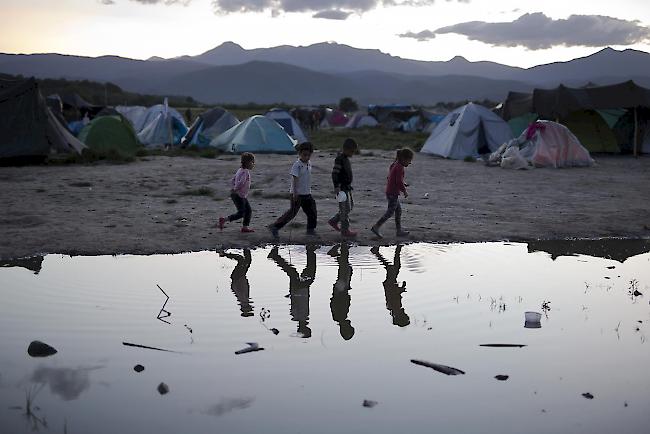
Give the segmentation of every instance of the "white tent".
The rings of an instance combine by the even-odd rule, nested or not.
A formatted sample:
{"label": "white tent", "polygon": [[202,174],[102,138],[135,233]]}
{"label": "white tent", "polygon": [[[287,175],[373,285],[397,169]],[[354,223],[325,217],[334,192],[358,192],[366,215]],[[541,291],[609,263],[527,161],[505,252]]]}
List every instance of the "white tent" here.
{"label": "white tent", "polygon": [[277,108],[273,108],[265,114],[266,117],[275,120],[286,132],[290,136],[294,139],[299,143],[307,142],[308,140],[306,136],[297,122],[286,110],[281,109]]}
{"label": "white tent", "polygon": [[505,121],[488,109],[476,104],[470,103],[449,113],[435,128],[423,146],[421,152],[453,159],[462,159],[469,156],[478,157],[480,153],[493,152],[502,144],[512,139],[513,135],[509,126]]}
{"label": "white tent", "polygon": [[240,153],[244,152],[271,153],[295,153],[295,142],[277,122],[264,116],[256,115],[241,122],[218,136],[210,142],[210,146],[225,152]]}
{"label": "white tent", "polygon": [[378,123],[374,117],[359,112],[352,116],[344,127],[348,128],[377,127]]}
{"label": "white tent", "polygon": [[[145,113],[144,116],[142,127],[138,132],[142,131],[142,130],[148,126],[148,124],[155,120],[159,114],[164,113],[168,114],[182,123],[183,126],[187,127],[184,117],[175,109],[170,107],[166,104],[159,104],[148,108]],[[165,103],[167,100],[165,97]]]}
{"label": "white tent", "polygon": [[130,122],[134,129],[136,133],[140,132],[144,128],[144,124],[147,110],[147,108],[142,106],[118,106],[114,109],[126,118]]}
{"label": "white tent", "polygon": [[142,131],[137,134],[139,141],[146,147],[159,147],[167,145],[179,145],[181,139],[187,132],[187,127],[180,121],[170,113],[159,113],[153,120],[146,125]]}
{"label": "white tent", "polygon": [[[530,137],[529,141],[519,150],[522,157],[536,167],[552,167],[556,168],[565,167],[588,167],[594,164],[589,152],[580,142],[574,134],[564,125],[550,121],[537,121],[534,125],[525,130],[520,136],[518,141],[523,142]],[[535,128],[533,134],[529,134],[529,129]]]}

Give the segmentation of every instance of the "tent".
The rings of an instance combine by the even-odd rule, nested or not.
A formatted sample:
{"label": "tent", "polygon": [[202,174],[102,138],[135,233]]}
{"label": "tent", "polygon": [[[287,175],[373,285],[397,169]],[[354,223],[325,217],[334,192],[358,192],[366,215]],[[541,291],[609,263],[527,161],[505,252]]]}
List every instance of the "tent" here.
{"label": "tent", "polygon": [[[143,115],[142,125],[140,129],[135,131],[139,133],[143,130],[159,116],[157,115],[164,113],[169,115],[177,120],[187,129],[185,121],[182,115],[175,109],[170,107],[166,104],[159,104],[148,108]],[[165,101],[167,100],[165,97]]]}
{"label": "tent", "polygon": [[371,116],[359,112],[353,115],[349,120],[345,126],[347,128],[377,127],[378,125],[377,120]]}
{"label": "tent", "polygon": [[118,106],[114,108],[129,121],[133,127],[136,133],[140,132],[144,127],[145,118],[146,116],[147,108],[142,106]]}
{"label": "tent", "polygon": [[211,140],[240,122],[233,114],[222,108],[218,107],[207,111],[199,115],[181,141],[182,146],[196,145],[203,147],[209,145]]}
{"label": "tent", "polygon": [[57,119],[47,105],[34,78],[24,80],[0,80],[0,158],[33,157],[45,157],[54,153],[80,153],[87,147],[74,137]]}
{"label": "tent", "polygon": [[509,125],[514,136],[518,136],[525,130],[526,130],[531,123],[537,120],[538,116],[536,113],[526,113],[519,116],[511,118],[507,121]]}
{"label": "tent", "polygon": [[462,159],[469,156],[476,157],[481,153],[493,152],[502,144],[513,138],[509,125],[497,115],[485,107],[476,104],[470,103],[449,113],[438,125],[433,131],[423,146],[421,152],[453,159]]}
{"label": "tent", "polygon": [[327,108],[325,112],[324,118],[320,125],[321,128],[344,127],[347,123],[348,119],[344,112],[334,109]]}
{"label": "tent", "polygon": [[266,117],[275,120],[286,131],[288,135],[295,139],[298,143],[302,143],[308,141],[306,136],[294,118],[285,110],[278,108],[273,108],[265,114]]}
{"label": "tent", "polygon": [[137,135],[139,141],[146,147],[160,147],[168,145],[179,145],[183,136],[187,133],[188,129],[182,120],[179,120],[171,111],[158,113],[154,119],[148,122],[142,130]]}
{"label": "tent", "polygon": [[521,156],[536,167],[552,167],[556,168],[565,167],[587,167],[592,166],[594,162],[590,155],[588,150],[581,144],[579,139],[564,125],[550,121],[538,121],[532,126],[531,135],[528,129],[522,133],[518,140],[523,143],[530,138],[520,150]]}
{"label": "tent", "polygon": [[78,137],[83,142],[92,150],[99,154],[106,155],[112,153],[116,153],[122,156],[134,156],[139,146],[137,138],[135,133],[129,122],[124,118],[120,116],[101,116],[94,119],[82,129]]}
{"label": "tent", "polygon": [[269,153],[294,153],[295,142],[288,136],[286,132],[277,122],[264,116],[256,115],[245,120],[213,139],[209,145],[225,152],[239,153],[246,152]]}
{"label": "tent", "polygon": [[579,110],[571,113],[562,121],[590,152],[597,152],[620,153],[620,151],[615,134],[599,113],[593,110]]}

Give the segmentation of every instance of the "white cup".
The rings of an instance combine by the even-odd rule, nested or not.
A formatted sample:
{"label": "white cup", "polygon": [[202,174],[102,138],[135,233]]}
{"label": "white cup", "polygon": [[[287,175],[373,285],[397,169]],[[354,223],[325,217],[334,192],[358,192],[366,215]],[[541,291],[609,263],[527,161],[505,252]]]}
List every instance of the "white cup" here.
{"label": "white cup", "polygon": [[337,196],[337,201],[340,202],[345,202],[347,199],[347,195],[344,191],[340,191]]}

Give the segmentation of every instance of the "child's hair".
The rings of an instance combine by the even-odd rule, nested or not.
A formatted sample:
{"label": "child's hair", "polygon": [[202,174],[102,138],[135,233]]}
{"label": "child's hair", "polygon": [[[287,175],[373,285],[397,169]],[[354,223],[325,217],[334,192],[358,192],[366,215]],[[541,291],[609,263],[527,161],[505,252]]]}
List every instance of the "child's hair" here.
{"label": "child's hair", "polygon": [[249,152],[245,152],[241,154],[241,167],[244,168],[248,165],[249,162],[254,162],[255,160],[255,155]]}
{"label": "child's hair", "polygon": [[314,150],[313,145],[311,142],[304,142],[300,144],[299,144],[297,148],[297,152],[299,153],[303,151],[307,151],[311,153],[313,153]]}
{"label": "child's hair", "polygon": [[354,139],[350,138],[346,138],[342,146],[343,150],[348,150],[355,151],[358,149],[358,145],[356,141]]}
{"label": "child's hair", "polygon": [[410,161],[413,159],[414,155],[413,151],[411,149],[407,148],[401,148],[403,149],[398,149],[396,155],[396,160],[401,161],[399,162]]}

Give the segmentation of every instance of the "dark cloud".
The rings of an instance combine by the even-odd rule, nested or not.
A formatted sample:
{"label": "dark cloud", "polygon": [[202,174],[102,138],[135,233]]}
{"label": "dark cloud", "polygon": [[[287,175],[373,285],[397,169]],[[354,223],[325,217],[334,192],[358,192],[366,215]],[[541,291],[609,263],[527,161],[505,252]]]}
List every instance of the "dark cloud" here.
{"label": "dark cloud", "polygon": [[408,32],[401,34],[397,35],[400,37],[405,38],[411,38],[415,39],[419,41],[427,41],[435,38],[435,32],[430,30],[422,30],[424,31],[416,32]]}
{"label": "dark cloud", "polygon": [[113,0],[97,0],[102,4],[107,5],[111,5],[115,4],[115,1]]}
{"label": "dark cloud", "polygon": [[[177,4],[181,5],[186,6],[190,4],[192,0],[130,0],[130,1],[139,3],[144,4],[156,4],[173,5]],[[114,1],[112,0],[107,0],[110,1]]]}
{"label": "dark cloud", "polygon": [[345,20],[353,13],[346,11],[338,10],[329,10],[321,11],[316,13],[311,17],[316,18],[336,20]]}
{"label": "dark cloud", "polygon": [[509,47],[522,46],[532,50],[547,49],[556,46],[582,46],[597,47],[611,45],[629,45],[650,40],[650,28],[643,26],[638,20],[630,21],[606,16],[594,15],[572,15],[565,19],[559,19],[555,20],[542,13],[533,13],[523,15],[512,22],[491,23],[480,21],[466,22],[440,28],[434,31],[425,31],[417,33],[408,32],[398,36],[408,38],[414,38],[421,41],[432,39],[435,35],[452,33],[466,36],[469,40],[477,40],[495,46],[504,46]]}
{"label": "dark cloud", "polygon": [[[354,13],[363,13],[381,6],[389,7],[398,6],[408,6],[413,7],[428,6],[434,4],[435,0],[212,0],[215,12],[223,14],[242,12],[258,12],[270,10],[276,16],[284,12],[312,12],[315,18],[345,19]],[[471,0],[446,0],[467,3]]]}

